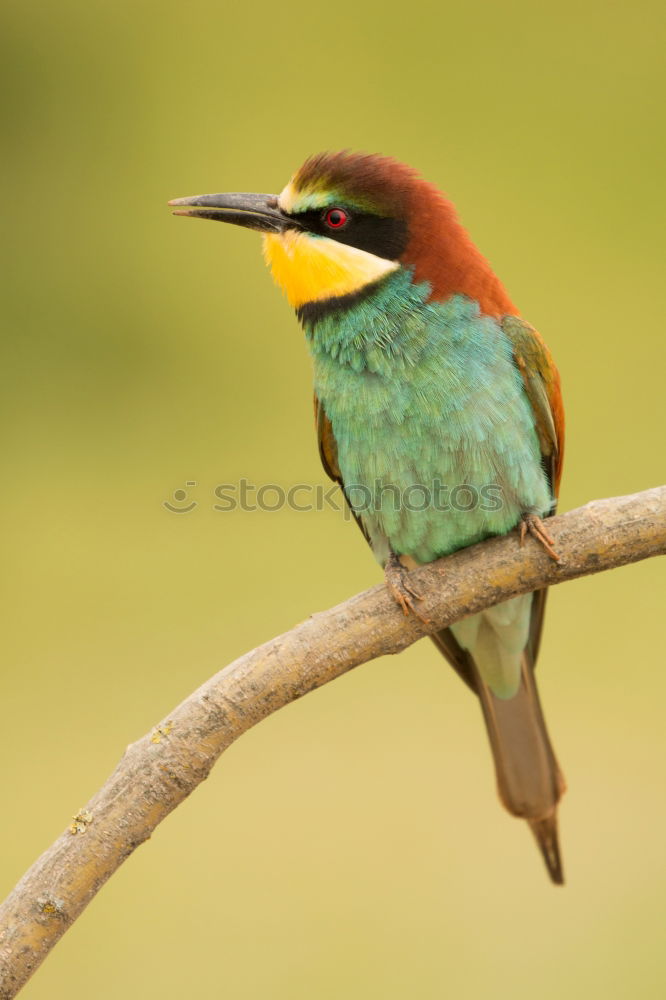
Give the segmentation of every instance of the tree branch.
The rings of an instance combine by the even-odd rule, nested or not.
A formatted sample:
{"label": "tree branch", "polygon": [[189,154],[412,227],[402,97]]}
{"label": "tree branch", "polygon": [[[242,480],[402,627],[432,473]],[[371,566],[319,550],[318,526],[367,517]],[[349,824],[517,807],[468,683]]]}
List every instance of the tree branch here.
{"label": "tree branch", "polygon": [[384,654],[397,653],[431,631],[435,631],[501,601],[529,591],[666,553],[666,486],[625,497],[596,501],[547,522],[563,561],[559,566],[531,539],[521,549],[515,534],[493,539],[416,570],[412,578],[425,599],[419,606],[431,621],[427,627],[413,616],[405,618],[382,584],[310,619],[234,661],[187,698],[151,733],[129,746],[112,775],[55,843],[32,866],[0,908],[0,999],[13,998],[68,928],[127,857],[149,837],[158,824],[204,780],[222,752],[243,733],[276,710],[360,664]]}

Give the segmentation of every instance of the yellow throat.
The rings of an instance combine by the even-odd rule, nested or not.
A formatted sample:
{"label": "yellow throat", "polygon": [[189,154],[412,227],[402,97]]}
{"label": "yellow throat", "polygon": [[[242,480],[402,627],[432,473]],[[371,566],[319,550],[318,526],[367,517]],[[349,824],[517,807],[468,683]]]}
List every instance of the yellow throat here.
{"label": "yellow throat", "polygon": [[308,303],[351,294],[398,268],[399,262],[384,259],[368,252],[326,237],[321,237],[294,230],[288,230],[280,234],[266,234],[263,239],[264,256],[276,283],[284,292],[292,307],[298,308]]}

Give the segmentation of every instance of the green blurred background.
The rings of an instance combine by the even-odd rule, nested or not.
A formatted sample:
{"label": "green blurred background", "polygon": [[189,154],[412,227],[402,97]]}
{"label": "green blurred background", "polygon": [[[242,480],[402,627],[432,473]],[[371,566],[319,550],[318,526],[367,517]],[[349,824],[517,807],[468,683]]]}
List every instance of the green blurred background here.
{"label": "green blurred background", "polygon": [[[3,622],[1,893],[5,893],[112,770],[126,743],[138,738],[211,673],[242,652],[381,579],[356,530],[334,513],[216,513],[212,489],[222,482],[323,483],[311,423],[310,364],[298,325],[265,272],[255,234],[172,218],[164,203],[171,197],[216,190],[278,191],[307,154],[346,147],[395,154],[445,189],[529,320],[543,332],[562,370],[569,426],[562,509],[663,482],[664,281],[664,6],[658,2],[409,4],[237,5],[113,0],[4,0],[1,11],[3,423]],[[539,673],[550,726],[570,788],[560,813],[568,886],[551,888],[527,830],[499,809],[478,705],[425,641],[397,658],[374,662],[279,713],[232,746],[207,782],[112,879],[24,991],[27,998],[116,997],[352,998],[663,997],[666,987],[663,939],[665,884],[664,569],[654,560],[553,591]],[[162,507],[188,481],[197,509],[176,515]]]}

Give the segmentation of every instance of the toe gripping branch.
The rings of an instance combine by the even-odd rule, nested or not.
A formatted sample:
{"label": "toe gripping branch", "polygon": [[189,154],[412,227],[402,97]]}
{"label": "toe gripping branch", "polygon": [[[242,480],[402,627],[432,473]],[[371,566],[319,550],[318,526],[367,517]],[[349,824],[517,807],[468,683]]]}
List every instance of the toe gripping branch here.
{"label": "toe gripping branch", "polygon": [[409,580],[409,572],[392,550],[385,567],[385,579],[387,587],[395,601],[402,609],[406,617],[411,611],[423,624],[429,624],[429,619],[419,611],[414,602],[423,600],[423,595],[414,589]]}
{"label": "toe gripping branch", "polygon": [[555,541],[548,532],[542,519],[536,515],[527,513],[523,515],[520,524],[520,544],[523,546],[528,533],[541,545],[549,556],[558,564],[563,562],[554,547]]}

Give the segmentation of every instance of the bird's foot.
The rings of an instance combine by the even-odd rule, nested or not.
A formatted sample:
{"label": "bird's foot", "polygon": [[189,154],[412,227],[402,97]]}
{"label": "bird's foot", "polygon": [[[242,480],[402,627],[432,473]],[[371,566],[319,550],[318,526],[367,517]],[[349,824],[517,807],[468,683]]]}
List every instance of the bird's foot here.
{"label": "bird's foot", "polygon": [[401,563],[398,557],[392,552],[385,566],[385,581],[389,592],[402,609],[405,616],[411,611],[422,623],[429,624],[429,619],[420,612],[413,602],[423,600],[422,595],[413,588],[408,579],[408,571]]}
{"label": "bird's foot", "polygon": [[520,545],[523,546],[528,532],[543,547],[548,555],[558,564],[563,562],[554,547],[555,541],[548,532],[541,518],[533,514],[526,513],[522,517],[520,524]]}

